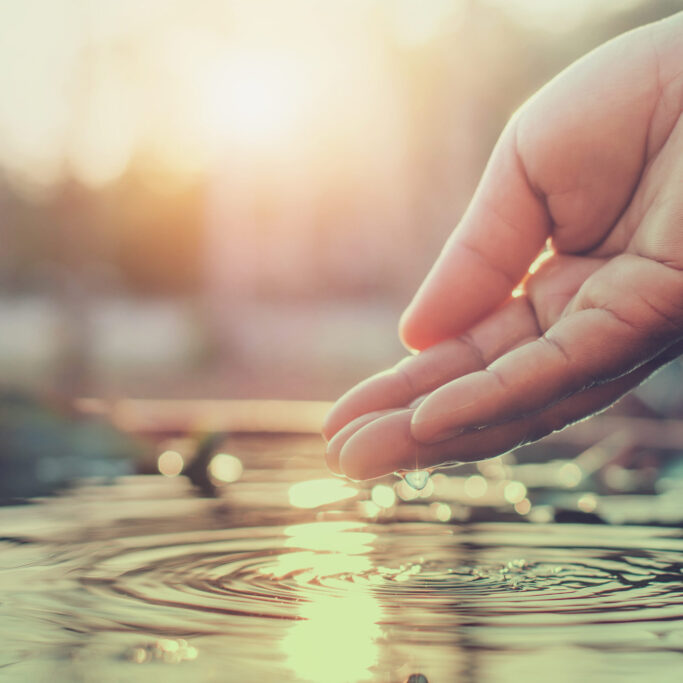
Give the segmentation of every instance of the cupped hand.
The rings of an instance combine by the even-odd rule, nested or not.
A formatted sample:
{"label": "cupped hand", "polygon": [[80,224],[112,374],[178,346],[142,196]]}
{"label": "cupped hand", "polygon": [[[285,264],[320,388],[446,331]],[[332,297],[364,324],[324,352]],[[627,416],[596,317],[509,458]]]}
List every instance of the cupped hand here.
{"label": "cupped hand", "polygon": [[418,352],[347,392],[329,413],[323,432],[328,442],[327,459],[330,469],[360,480],[395,471],[492,457],[529,442],[605,408],[683,350],[683,12],[620,37],[583,58],[543,88],[513,117],[497,144],[471,204],[400,321],[403,343]]}

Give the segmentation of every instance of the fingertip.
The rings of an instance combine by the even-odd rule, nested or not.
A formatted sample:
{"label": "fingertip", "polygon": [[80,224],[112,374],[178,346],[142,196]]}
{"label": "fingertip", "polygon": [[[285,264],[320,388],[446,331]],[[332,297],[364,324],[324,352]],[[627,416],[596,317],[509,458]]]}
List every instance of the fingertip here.
{"label": "fingertip", "polygon": [[345,425],[334,434],[326,446],[325,457],[328,468],[335,474],[342,474],[349,476],[343,469],[340,463],[342,450],[346,443],[351,438],[360,430],[367,425],[392,411],[385,410],[372,412],[358,417]]}
{"label": "fingertip", "polygon": [[414,467],[416,445],[410,434],[410,420],[413,410],[399,410],[386,414],[365,425],[356,431],[345,441],[339,456],[339,465],[342,472],[350,478],[360,480],[376,478],[401,469]]}
{"label": "fingertip", "polygon": [[400,340],[404,347],[411,353],[416,353],[425,349],[434,343],[431,336],[427,333],[427,327],[421,324],[419,320],[419,309],[414,300],[404,311],[401,316],[399,321],[398,332]]}
{"label": "fingertip", "polygon": [[340,466],[340,455],[342,448],[348,437],[345,437],[341,432],[337,432],[326,445],[325,456],[326,465],[330,471],[336,474],[344,474]]}
{"label": "fingertip", "polygon": [[335,439],[333,438],[330,442],[326,444],[325,455],[325,459],[326,465],[331,472],[335,474],[343,474],[339,465],[339,458],[341,447],[334,444]]}
{"label": "fingertip", "polygon": [[347,460],[341,467],[341,471],[344,476],[353,481],[360,482],[372,478],[372,475],[366,475],[366,469],[358,460],[352,457],[345,460]]}
{"label": "fingertip", "polygon": [[323,422],[321,433],[324,439],[328,443],[348,424],[359,414],[353,410],[353,405],[349,406],[350,400],[356,390],[355,386],[340,397],[328,412]]}
{"label": "fingertip", "polygon": [[409,305],[403,312],[400,317],[398,325],[398,336],[405,349],[414,354],[416,350],[410,343],[410,329],[411,305]]}
{"label": "fingertip", "polygon": [[328,412],[323,421],[321,432],[322,436],[326,443],[329,443],[338,430],[336,426],[335,413],[336,403]]}
{"label": "fingertip", "polygon": [[349,398],[357,387],[354,387],[347,391],[343,396],[339,398],[328,412],[324,419],[321,431],[323,437],[328,444],[355,416],[348,409]]}
{"label": "fingertip", "polygon": [[375,473],[372,469],[368,467],[363,457],[358,457],[359,452],[358,448],[351,447],[351,448],[342,449],[342,453],[340,457],[340,467],[343,474],[349,479],[353,481],[362,481],[382,476],[386,472]]}
{"label": "fingertip", "polygon": [[355,419],[360,416],[371,411],[372,407],[365,409],[365,405],[358,400],[358,395],[363,396],[363,388],[373,380],[373,376],[352,387],[343,394],[334,404],[328,412],[324,419],[321,432],[324,439],[329,442],[343,429]]}
{"label": "fingertip", "polygon": [[359,417],[379,411],[396,408],[403,406],[414,398],[409,387],[397,375],[392,367],[369,377],[347,391],[342,397],[338,399],[325,418],[322,429],[322,434],[326,441],[331,440],[339,431]]}

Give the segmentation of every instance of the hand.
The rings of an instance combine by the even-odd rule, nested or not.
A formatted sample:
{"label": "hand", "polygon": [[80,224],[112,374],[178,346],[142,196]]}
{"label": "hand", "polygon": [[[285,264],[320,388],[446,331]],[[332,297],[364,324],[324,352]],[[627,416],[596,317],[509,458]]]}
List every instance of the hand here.
{"label": "hand", "polygon": [[544,87],[513,117],[499,140],[471,204],[401,320],[400,332],[405,345],[420,352],[401,361],[391,370],[368,379],[345,394],[328,415],[322,434],[328,439],[327,460],[331,469],[359,480],[398,470],[431,467],[450,461],[469,461],[492,457],[539,438],[606,407],[683,351],[683,12],[629,33],[590,53]]}

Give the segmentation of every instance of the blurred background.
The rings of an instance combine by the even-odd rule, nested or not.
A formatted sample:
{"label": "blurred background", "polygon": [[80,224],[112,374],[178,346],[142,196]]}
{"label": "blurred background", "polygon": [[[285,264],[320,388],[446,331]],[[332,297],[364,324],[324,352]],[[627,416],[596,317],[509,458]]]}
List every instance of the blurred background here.
{"label": "blurred background", "polygon": [[2,386],[63,396],[129,397],[333,399],[361,378],[396,361],[403,353],[396,336],[397,318],[466,206],[497,136],[511,113],[535,90],[574,59],[616,34],[683,9],[683,2],[519,0],[350,0],[339,2],[244,0],[24,0],[0,3],[0,371]]}
{"label": "blurred background", "polygon": [[[502,127],[526,98],[572,61],[615,35],[683,9],[683,0],[573,0],[346,0],[339,2],[248,0],[5,0],[0,4],[0,504],[27,501],[86,477],[112,478],[129,473],[185,474],[203,495],[258,469],[261,456],[285,467],[274,445],[241,453],[235,434],[316,432],[330,402],[363,377],[392,365],[405,353],[396,336],[397,319],[465,208]],[[683,365],[679,359],[603,415],[500,459],[469,466],[440,484],[435,495],[460,506],[459,520],[485,506],[487,520],[500,514],[531,519],[547,502],[557,518],[582,514],[612,521],[680,523],[683,487]],[[293,482],[323,471],[321,438],[307,445],[308,460],[285,459]],[[326,489],[316,478],[314,498]]]}

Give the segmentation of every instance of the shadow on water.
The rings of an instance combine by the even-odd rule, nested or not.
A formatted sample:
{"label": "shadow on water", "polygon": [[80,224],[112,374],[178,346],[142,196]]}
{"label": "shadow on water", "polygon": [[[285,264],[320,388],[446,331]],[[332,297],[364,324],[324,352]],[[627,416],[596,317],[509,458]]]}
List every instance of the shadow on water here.
{"label": "shadow on water", "polygon": [[232,470],[213,468],[214,498],[202,498],[186,477],[134,476],[120,478],[111,486],[88,482],[54,499],[0,510],[0,623],[2,680],[145,681],[156,675],[167,681],[430,681],[591,680],[675,680],[683,643],[683,534],[676,528],[539,523],[467,523],[459,519],[456,504],[446,498],[454,483],[442,474],[430,495],[403,501],[396,494],[401,483],[354,485],[325,475],[319,467],[320,443],[312,437],[261,437],[232,442],[233,454],[244,465],[237,481]]}

